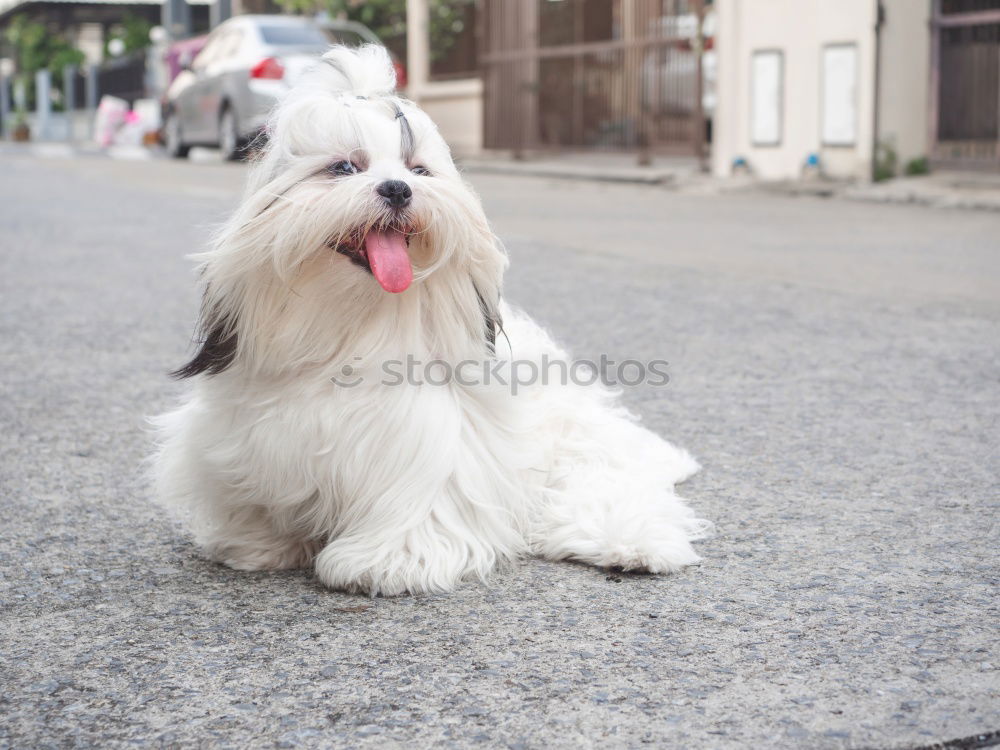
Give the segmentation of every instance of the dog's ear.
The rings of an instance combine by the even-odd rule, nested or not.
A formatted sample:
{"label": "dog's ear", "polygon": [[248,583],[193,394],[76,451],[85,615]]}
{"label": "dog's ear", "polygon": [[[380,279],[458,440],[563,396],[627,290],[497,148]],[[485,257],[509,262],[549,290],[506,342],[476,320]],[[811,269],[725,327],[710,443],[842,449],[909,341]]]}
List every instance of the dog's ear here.
{"label": "dog's ear", "polygon": [[468,254],[472,261],[469,268],[473,288],[475,292],[483,326],[483,330],[489,356],[495,356],[497,335],[504,333],[501,311],[501,293],[503,274],[508,262],[507,255],[502,244],[490,228],[475,193],[469,188],[465,193],[474,199],[470,210],[474,231],[472,240],[468,245]]}
{"label": "dog's ear", "polygon": [[217,375],[233,364],[237,350],[237,335],[235,327],[232,322],[226,318],[203,309],[199,330],[203,333],[199,350],[191,360],[181,367],[169,374],[176,379],[185,379],[201,374]]}

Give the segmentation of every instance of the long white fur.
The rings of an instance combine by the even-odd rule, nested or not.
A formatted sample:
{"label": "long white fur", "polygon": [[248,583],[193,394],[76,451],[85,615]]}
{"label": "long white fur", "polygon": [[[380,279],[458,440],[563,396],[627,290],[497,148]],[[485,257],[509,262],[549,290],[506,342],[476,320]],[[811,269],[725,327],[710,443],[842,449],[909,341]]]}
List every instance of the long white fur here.
{"label": "long white fur", "polygon": [[[672,489],[699,468],[692,458],[639,425],[603,386],[531,385],[514,395],[503,385],[383,386],[380,363],[395,359],[487,360],[491,355],[485,338],[482,299],[490,316],[502,317],[513,352],[501,336],[495,353],[500,360],[567,357],[529,317],[501,305],[501,282],[507,260],[471,188],[463,182],[431,120],[412,104],[394,96],[393,68],[383,48],[372,46],[355,51],[335,47],[291,92],[270,118],[268,150],[253,167],[244,200],[208,251],[197,256],[206,288],[202,322],[237,336],[233,363],[221,373],[197,375],[181,407],[157,418],[156,488],[160,499],[188,516],[197,541],[211,558],[247,571],[313,565],[320,580],[330,587],[387,595],[450,590],[463,579],[484,579],[499,565],[527,554],[666,574],[699,560],[691,544],[708,530]],[[385,206],[373,188],[385,179],[403,179],[412,186],[414,284],[404,294],[388,294],[369,274],[329,248],[328,243],[384,218]],[[432,174],[415,176],[400,158],[400,126],[392,104],[402,108],[416,138],[416,160]],[[336,179],[324,170],[329,164],[347,158],[363,159],[365,172]],[[347,363],[364,382],[348,389],[331,382]]]}

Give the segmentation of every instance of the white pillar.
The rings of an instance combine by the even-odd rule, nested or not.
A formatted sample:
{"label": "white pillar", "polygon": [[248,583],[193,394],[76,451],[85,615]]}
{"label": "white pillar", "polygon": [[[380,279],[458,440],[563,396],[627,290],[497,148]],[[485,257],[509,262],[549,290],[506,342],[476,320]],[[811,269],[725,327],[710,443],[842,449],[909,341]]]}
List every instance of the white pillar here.
{"label": "white pillar", "polygon": [[719,177],[732,176],[732,161],[735,156],[748,156],[741,152],[742,135],[749,126],[749,108],[743,105],[748,102],[746,89],[749,81],[749,59],[744,56],[744,50],[739,0],[717,0],[715,6],[717,21],[715,40],[717,77],[716,82],[716,109],[714,114],[712,156],[713,173]]}
{"label": "white pillar", "polygon": [[74,129],[76,109],[76,96],[75,87],[77,70],[75,66],[65,66],[62,71],[63,77],[63,94],[64,114],[66,122],[65,140],[72,142],[74,139]]}
{"label": "white pillar", "polygon": [[43,141],[48,139],[49,135],[51,108],[50,90],[51,74],[47,69],[36,71],[35,78],[36,120],[35,126],[36,134],[34,139]]}
{"label": "white pillar", "polygon": [[3,69],[3,61],[0,61],[0,138],[7,138],[11,129],[10,124],[12,117],[12,106],[10,96],[10,77],[7,70]]}
{"label": "white pillar", "polygon": [[221,23],[229,19],[233,15],[232,0],[213,0],[210,5],[210,28],[213,29]]}
{"label": "white pillar", "polygon": [[407,24],[407,57],[406,64],[408,81],[406,92],[409,98],[419,104],[421,96],[429,78],[430,70],[429,13],[428,0],[407,0],[406,6]]}

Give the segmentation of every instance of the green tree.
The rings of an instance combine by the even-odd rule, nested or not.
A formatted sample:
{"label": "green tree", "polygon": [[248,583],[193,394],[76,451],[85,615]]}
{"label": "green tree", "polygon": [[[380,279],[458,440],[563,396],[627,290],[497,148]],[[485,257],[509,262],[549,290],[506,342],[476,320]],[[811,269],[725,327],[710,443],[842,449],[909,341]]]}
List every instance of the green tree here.
{"label": "green tree", "polygon": [[[394,52],[401,57],[405,56],[406,12],[406,0],[275,0],[286,10],[303,13],[327,12],[334,17],[360,22],[369,28]],[[429,0],[430,42],[432,59],[436,61],[447,56],[458,36],[464,29],[465,9],[476,0]]]}
{"label": "green tree", "polygon": [[124,54],[128,54],[147,48],[151,43],[149,34],[153,24],[147,20],[130,13],[125,13],[120,23],[113,28],[105,43],[104,50],[105,57],[110,57],[108,50],[108,43],[113,39],[121,39],[124,44]]}
{"label": "green tree", "polygon": [[61,76],[63,68],[70,65],[80,65],[86,58],[81,51],[75,48],[62,36],[51,32],[43,24],[29,20],[26,15],[20,14],[14,18],[6,33],[7,41],[12,45],[17,74],[24,80],[29,104],[34,98],[34,80],[36,72],[47,68],[53,75],[53,84],[57,91],[61,86]]}

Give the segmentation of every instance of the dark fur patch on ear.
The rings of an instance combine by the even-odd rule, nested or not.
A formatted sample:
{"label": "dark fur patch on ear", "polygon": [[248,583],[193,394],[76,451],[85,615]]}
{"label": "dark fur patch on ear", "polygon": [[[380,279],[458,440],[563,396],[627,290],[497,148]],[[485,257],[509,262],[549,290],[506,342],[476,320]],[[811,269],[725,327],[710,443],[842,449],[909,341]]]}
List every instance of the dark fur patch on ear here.
{"label": "dark fur patch on ear", "polygon": [[496,334],[496,330],[497,326],[495,321],[486,315],[485,320],[486,341],[487,339],[488,349],[491,354],[495,354]]}
{"label": "dark fur patch on ear", "polygon": [[216,375],[227,369],[234,361],[237,348],[237,335],[234,329],[224,321],[220,321],[207,331],[199,350],[191,360],[181,367],[170,373],[171,377],[178,379],[184,379],[202,374]]}
{"label": "dark fur patch on ear", "polygon": [[499,313],[494,313],[486,302],[479,290],[474,285],[484,320],[484,331],[489,353],[495,356],[495,348],[497,331],[498,327],[502,330]]}

